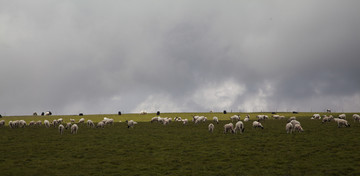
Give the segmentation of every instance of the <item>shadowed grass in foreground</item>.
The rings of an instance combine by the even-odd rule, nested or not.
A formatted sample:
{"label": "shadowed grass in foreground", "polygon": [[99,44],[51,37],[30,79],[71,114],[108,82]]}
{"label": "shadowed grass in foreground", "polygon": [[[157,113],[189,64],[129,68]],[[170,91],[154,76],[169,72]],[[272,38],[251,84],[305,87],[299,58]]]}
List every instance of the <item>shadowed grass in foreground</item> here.
{"label": "shadowed grass in foreground", "polygon": [[[112,126],[101,129],[91,129],[81,125],[77,135],[71,135],[68,130],[62,136],[58,133],[57,128],[33,127],[28,127],[21,129],[0,128],[0,150],[2,154],[0,161],[1,175],[360,175],[360,155],[358,151],[360,144],[358,137],[360,133],[360,124],[348,119],[351,124],[351,128],[337,128],[335,122],[323,124],[318,120],[309,120],[310,114],[299,114],[298,119],[306,132],[291,134],[286,134],[285,129],[286,120],[269,120],[262,122],[264,130],[251,128],[252,121],[245,122],[245,134],[223,134],[223,126],[232,114],[204,114],[209,118],[207,122],[195,125],[191,122],[184,127],[181,122],[173,122],[166,126],[156,123],[146,122],[155,114],[141,115],[125,115],[121,116],[109,115],[94,115],[84,116],[84,118],[99,121],[105,116],[115,118],[115,122],[133,119],[140,122],[132,129],[128,129],[125,123],[116,123]],[[217,116],[221,119],[220,124],[215,124],[215,133],[208,133],[207,128],[213,116]],[[35,118],[31,116],[25,117],[4,117],[5,121],[19,119],[29,121]],[[163,117],[173,117],[178,116],[190,118],[192,114],[162,114]],[[41,119],[62,118],[66,121],[70,118],[79,116],[54,116],[52,117],[35,117]]]}

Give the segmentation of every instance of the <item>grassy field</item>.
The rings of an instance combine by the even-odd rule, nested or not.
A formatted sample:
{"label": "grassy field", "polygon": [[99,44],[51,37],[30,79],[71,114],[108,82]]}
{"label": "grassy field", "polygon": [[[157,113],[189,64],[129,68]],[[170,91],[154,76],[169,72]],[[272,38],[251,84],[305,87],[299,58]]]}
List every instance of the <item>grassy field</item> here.
{"label": "grassy field", "polygon": [[[71,135],[68,130],[62,136],[58,133],[57,128],[33,127],[28,127],[21,129],[11,129],[7,126],[0,128],[0,175],[360,175],[360,123],[354,123],[350,113],[346,116],[351,125],[351,128],[338,128],[335,122],[323,124],[318,120],[310,120],[311,113],[305,113],[295,114],[305,130],[304,133],[286,134],[285,129],[286,120],[269,120],[262,122],[264,129],[252,129],[252,122],[255,118],[255,114],[267,114],[265,113],[251,113],[251,121],[245,122],[245,132],[241,134],[223,134],[223,125],[230,122],[229,117],[235,113],[226,114],[216,113],[171,113],[169,114],[161,114],[162,117],[172,117],[179,116],[190,119],[193,114],[207,116],[209,120],[214,116],[220,117],[220,124],[215,124],[215,133],[209,133],[206,128],[211,121],[196,125],[191,122],[184,127],[181,122],[173,122],[166,126],[156,123],[148,123],[155,114],[139,115],[135,114],[113,115],[87,115],[83,116],[86,120],[101,121],[103,117],[114,118],[116,123],[112,126],[101,129],[91,129],[84,126],[80,127],[77,135]],[[79,119],[79,116],[36,116],[10,116],[2,118],[7,124],[9,120],[18,120],[22,119],[26,121],[63,118],[66,123],[71,118]],[[132,129],[128,129],[124,121],[131,119],[140,122]],[[277,113],[288,117],[294,114],[283,113]],[[245,114],[241,114],[242,120]]]}

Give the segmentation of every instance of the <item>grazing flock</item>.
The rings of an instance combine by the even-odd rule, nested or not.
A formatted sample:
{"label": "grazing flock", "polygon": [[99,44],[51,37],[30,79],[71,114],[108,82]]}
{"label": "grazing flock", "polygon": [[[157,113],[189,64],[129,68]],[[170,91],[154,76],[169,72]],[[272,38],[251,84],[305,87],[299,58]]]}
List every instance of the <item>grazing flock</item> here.
{"label": "grazing flock", "polygon": [[[80,126],[86,126],[89,128],[103,128],[106,126],[112,126],[114,123],[114,119],[104,117],[104,119],[96,124],[90,119],[85,122],[85,118],[81,118],[77,123],[74,119],[70,119],[66,124],[62,118],[56,119],[50,122],[49,120],[40,121],[31,121],[28,123],[24,120],[17,120],[8,122],[8,126],[13,129],[13,128],[36,127],[44,126],[48,128],[52,127],[57,128],[61,136],[66,130],[70,130],[70,134],[77,134]],[[238,131],[241,135],[245,131],[245,127],[244,123],[247,123],[250,119],[250,115],[246,115],[242,121],[240,115],[234,115],[229,118],[230,122],[224,125],[224,133],[231,133],[236,134]],[[335,118],[331,115],[327,116],[327,115],[314,114],[310,119],[315,120],[321,120],[321,124],[333,122],[337,123],[338,128],[343,127],[350,127],[350,125],[346,119],[346,114],[340,114]],[[294,132],[305,132],[300,123],[294,115],[293,117],[289,117],[285,125],[285,129],[286,133],[291,134]],[[165,125],[167,125],[174,121],[175,122],[180,122],[184,125],[188,125],[189,121],[188,119],[183,119],[180,117],[175,117],[174,119],[166,117],[164,118],[159,116],[151,118],[150,123],[159,123]],[[252,126],[255,130],[256,128],[265,129],[261,122],[269,119],[269,115],[256,115],[256,120],[252,122]],[[195,125],[201,123],[205,122],[209,119],[204,116],[193,115],[192,121]],[[219,118],[215,116],[211,119],[213,123],[208,124],[208,130],[210,133],[214,132],[215,126],[214,124],[219,124]],[[137,122],[130,120],[125,121],[127,128],[134,128]],[[360,115],[354,113],[353,116],[354,122],[360,122]],[[271,117],[278,120],[285,119],[285,116],[276,115],[272,115]],[[5,121],[1,119],[0,124],[0,128],[5,126]],[[234,122],[236,122],[234,127]]]}

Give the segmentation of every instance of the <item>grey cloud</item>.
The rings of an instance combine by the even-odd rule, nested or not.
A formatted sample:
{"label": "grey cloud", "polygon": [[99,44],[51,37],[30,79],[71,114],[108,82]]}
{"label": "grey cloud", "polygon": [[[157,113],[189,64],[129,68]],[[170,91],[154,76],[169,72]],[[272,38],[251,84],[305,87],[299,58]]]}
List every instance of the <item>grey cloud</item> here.
{"label": "grey cloud", "polygon": [[[322,111],[326,106],[349,111],[358,111],[360,88],[359,72],[360,16],[358,9],[360,3],[356,1],[316,1],[286,2],[282,1],[262,2],[250,2],[230,1],[226,2],[206,1],[183,1],[179,2],[157,1],[132,2],[118,1],[39,1],[32,3],[21,1],[0,1],[0,81],[0,113],[15,114],[29,114],[33,111],[52,110],[58,114],[87,113],[114,113],[119,110],[133,112],[145,107],[165,111],[207,111],[211,109],[221,111],[225,102],[231,102],[226,109],[249,111],[258,110],[287,110]],[[218,104],[214,104],[205,96],[196,93],[223,89],[223,84],[228,84],[229,80],[234,83],[228,86],[242,86],[246,89],[243,94],[219,93]]]}

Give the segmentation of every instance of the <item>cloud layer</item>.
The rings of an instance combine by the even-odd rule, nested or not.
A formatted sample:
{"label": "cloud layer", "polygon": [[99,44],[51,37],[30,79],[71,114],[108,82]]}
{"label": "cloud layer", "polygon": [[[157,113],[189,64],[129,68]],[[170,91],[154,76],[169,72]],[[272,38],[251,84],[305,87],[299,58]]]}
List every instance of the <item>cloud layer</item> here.
{"label": "cloud layer", "polygon": [[281,1],[261,2],[230,1],[225,3],[213,1],[145,1],[141,2],[115,1],[40,1],[35,2],[17,1],[0,1],[0,113],[10,115],[23,114],[51,110],[57,114],[104,113],[151,111],[221,111],[225,109],[229,111],[322,111],[328,107],[336,111],[360,111],[360,49],[360,13],[358,9],[360,1],[308,1],[288,2]]}

